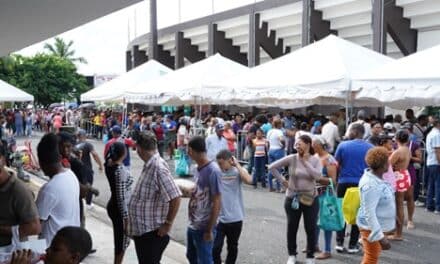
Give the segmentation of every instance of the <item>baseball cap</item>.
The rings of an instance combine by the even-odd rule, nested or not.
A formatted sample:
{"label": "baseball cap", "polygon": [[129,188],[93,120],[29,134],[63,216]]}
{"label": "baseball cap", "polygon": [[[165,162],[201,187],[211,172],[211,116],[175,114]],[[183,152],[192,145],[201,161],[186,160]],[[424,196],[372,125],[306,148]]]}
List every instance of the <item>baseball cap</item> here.
{"label": "baseball cap", "polygon": [[384,124],[383,128],[386,130],[392,130],[393,129],[393,125],[390,123],[388,122]]}
{"label": "baseball cap", "polygon": [[77,134],[79,135],[77,136],[85,136],[86,135],[86,131],[83,129],[79,129]]}
{"label": "baseball cap", "polygon": [[215,127],[216,131],[224,130],[224,125],[222,124],[217,124]]}
{"label": "baseball cap", "polygon": [[116,125],[115,125],[111,128],[111,132],[118,134],[121,134],[122,132],[120,126]]}

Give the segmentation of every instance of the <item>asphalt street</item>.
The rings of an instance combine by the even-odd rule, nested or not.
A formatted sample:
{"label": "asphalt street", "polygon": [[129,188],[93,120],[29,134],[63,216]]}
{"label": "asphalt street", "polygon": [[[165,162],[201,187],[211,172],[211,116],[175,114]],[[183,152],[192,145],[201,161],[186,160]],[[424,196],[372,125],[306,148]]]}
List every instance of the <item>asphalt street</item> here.
{"label": "asphalt street", "polygon": [[[283,208],[284,194],[271,193],[263,189],[254,190],[251,186],[244,186],[244,196],[246,215],[242,235],[240,239],[238,263],[243,264],[267,264],[271,263],[278,264],[285,263],[287,258],[286,237],[286,219]],[[404,230],[404,242],[392,242],[392,249],[382,254],[380,263],[394,263],[398,264],[421,263],[440,263],[440,254],[439,250],[440,240],[440,216],[425,212],[423,208],[417,208],[415,218],[416,230]],[[171,233],[172,238],[179,243],[186,244],[186,228],[188,223],[187,208],[189,202],[185,199],[182,203]],[[110,196],[110,189],[106,178],[103,172],[99,172],[95,163],[95,181],[94,186],[100,190],[101,194],[94,201],[97,205],[105,207]],[[317,261],[317,263],[360,263],[361,257],[360,253],[356,255],[340,254],[333,252],[333,258],[325,261]],[[136,181],[139,177],[143,164],[134,151],[131,152],[132,161],[131,172]],[[306,243],[306,237],[302,222],[298,234],[298,251],[304,248]],[[102,141],[90,140],[102,158],[104,146]],[[32,141],[34,153],[41,135],[36,135]],[[298,258],[300,262],[305,260],[305,254],[299,253]],[[323,239],[321,235],[320,244],[323,248]],[[25,139],[19,139],[19,144]]]}

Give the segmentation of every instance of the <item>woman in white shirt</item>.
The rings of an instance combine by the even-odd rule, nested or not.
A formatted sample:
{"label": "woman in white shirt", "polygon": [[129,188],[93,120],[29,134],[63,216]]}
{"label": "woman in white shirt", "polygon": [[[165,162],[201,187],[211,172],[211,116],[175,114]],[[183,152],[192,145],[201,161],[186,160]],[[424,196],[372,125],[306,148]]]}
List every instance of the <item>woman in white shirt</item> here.
{"label": "woman in white shirt", "polygon": [[[267,132],[267,139],[269,143],[269,151],[268,155],[269,159],[269,164],[282,158],[286,155],[285,152],[285,145],[284,132],[281,130],[282,126],[282,122],[280,119],[276,119],[273,123],[273,128]],[[273,188],[273,176],[271,172],[269,172],[269,191],[273,192],[274,191],[280,192],[281,190],[280,182],[276,179],[276,189]]]}

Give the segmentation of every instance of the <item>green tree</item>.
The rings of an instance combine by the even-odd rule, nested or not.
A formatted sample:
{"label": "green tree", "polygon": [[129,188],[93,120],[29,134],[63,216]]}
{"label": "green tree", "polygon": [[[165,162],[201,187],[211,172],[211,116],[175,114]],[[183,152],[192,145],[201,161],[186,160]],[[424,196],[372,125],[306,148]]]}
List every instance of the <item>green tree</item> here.
{"label": "green tree", "polygon": [[50,54],[66,59],[72,62],[77,62],[87,64],[87,62],[85,58],[81,57],[75,57],[75,50],[72,49],[73,43],[72,39],[66,43],[62,38],[56,37],[55,40],[54,44],[45,43],[44,48],[47,52],[48,50]]}
{"label": "green tree", "polygon": [[55,55],[41,53],[31,57],[22,57],[16,67],[14,72],[15,78],[11,83],[33,95],[36,103],[42,105],[46,106],[52,103],[79,99],[79,95],[89,90],[85,78],[77,72],[76,66],[73,62]]}

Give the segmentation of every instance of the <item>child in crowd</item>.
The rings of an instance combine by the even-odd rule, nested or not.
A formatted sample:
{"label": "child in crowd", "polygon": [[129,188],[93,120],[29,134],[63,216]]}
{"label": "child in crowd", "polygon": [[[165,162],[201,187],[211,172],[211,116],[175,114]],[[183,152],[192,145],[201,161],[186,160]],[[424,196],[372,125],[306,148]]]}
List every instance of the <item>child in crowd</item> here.
{"label": "child in crowd", "polygon": [[259,181],[262,183],[262,187],[266,189],[266,184],[265,173],[266,169],[265,167],[267,158],[266,155],[268,146],[268,142],[267,141],[264,137],[264,133],[262,129],[258,129],[256,132],[256,138],[252,140],[252,144],[254,151],[254,167],[253,182],[254,188],[257,188],[257,184]]}

